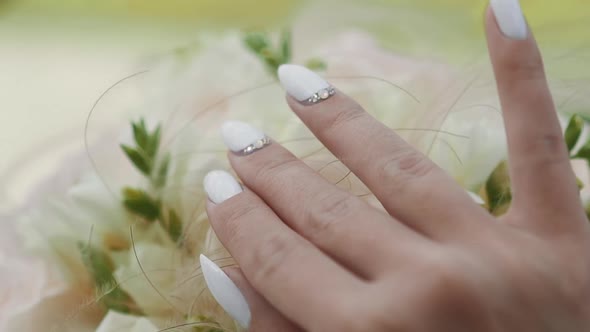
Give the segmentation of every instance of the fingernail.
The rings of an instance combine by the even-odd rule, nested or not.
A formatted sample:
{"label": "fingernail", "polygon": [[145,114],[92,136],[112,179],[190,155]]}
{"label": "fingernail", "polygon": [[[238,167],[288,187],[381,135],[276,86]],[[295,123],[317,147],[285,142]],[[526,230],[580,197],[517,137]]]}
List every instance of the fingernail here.
{"label": "fingernail", "polygon": [[200,257],[200,263],[204,278],[208,288],[215,299],[224,310],[236,321],[244,328],[248,328],[251,318],[251,313],[248,305],[242,293],[230,278],[213,262],[205,256],[201,254]]}
{"label": "fingernail", "polygon": [[335,94],[335,89],[326,81],[314,72],[302,66],[289,64],[279,66],[278,71],[278,76],[281,84],[290,96],[302,103],[307,104],[314,104],[327,99],[331,96]]}
{"label": "fingernail", "polygon": [[242,192],[243,190],[241,186],[232,175],[227,172],[220,170],[215,170],[208,173],[205,177],[203,181],[205,191],[212,202],[218,204]]}
{"label": "fingernail", "polygon": [[236,153],[246,154],[250,154],[265,147],[271,143],[270,139],[262,132],[246,123],[237,121],[228,121],[223,124],[221,128],[221,132],[224,143],[230,150]]}
{"label": "fingernail", "polygon": [[523,40],[527,38],[528,32],[528,28],[520,5],[519,0],[490,0],[490,4],[502,33],[510,38],[518,40]]}

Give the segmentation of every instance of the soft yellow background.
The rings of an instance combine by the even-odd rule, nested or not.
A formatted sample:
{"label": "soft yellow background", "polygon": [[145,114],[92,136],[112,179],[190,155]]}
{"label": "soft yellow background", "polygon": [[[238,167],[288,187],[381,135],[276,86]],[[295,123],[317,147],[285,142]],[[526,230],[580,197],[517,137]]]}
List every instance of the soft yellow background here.
{"label": "soft yellow background", "polygon": [[[0,209],[14,206],[28,191],[32,183],[55,172],[56,161],[67,152],[81,147],[82,131],[86,115],[96,97],[110,84],[134,70],[140,62],[151,55],[159,54],[190,43],[199,32],[232,28],[275,28],[288,26],[306,6],[331,3],[324,7],[335,26],[355,25],[374,34],[385,47],[419,55],[436,50],[451,62],[474,50],[483,50],[482,33],[482,19],[486,1],[464,0],[319,0],[313,1],[279,0],[149,0],[0,0],[0,151]],[[589,29],[581,29],[580,25],[589,26],[590,6],[587,0],[523,0],[523,7],[543,46],[555,45],[564,49],[575,48],[590,42]],[[391,20],[372,21],[361,17],[338,20],[339,7],[374,8],[391,15]],[[422,10],[430,20],[416,20],[396,14],[408,10]]]}

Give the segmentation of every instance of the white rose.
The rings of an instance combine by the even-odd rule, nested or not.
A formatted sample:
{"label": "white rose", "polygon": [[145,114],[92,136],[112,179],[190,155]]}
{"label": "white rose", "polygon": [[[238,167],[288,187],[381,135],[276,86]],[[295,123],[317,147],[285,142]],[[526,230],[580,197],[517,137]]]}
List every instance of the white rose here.
{"label": "white rose", "polygon": [[139,317],[121,314],[113,311],[109,311],[102,321],[98,327],[95,332],[155,332],[160,331],[151,321],[144,317]]}
{"label": "white rose", "polygon": [[[199,251],[215,251],[221,258],[225,253],[214,250],[220,246],[210,231],[204,211],[205,195],[201,186],[202,177],[210,169],[228,166],[225,156],[226,150],[219,137],[218,129],[222,121],[230,119],[247,121],[259,127],[300,156],[304,156],[321,146],[308,130],[286,106],[283,91],[256,58],[245,49],[238,34],[201,41],[201,48],[188,59],[168,59],[141,79],[144,94],[134,107],[143,115],[148,115],[151,121],[163,124],[163,149],[171,154],[173,160],[167,185],[164,190],[164,203],[177,211],[184,222],[189,225],[185,245],[196,258]],[[296,63],[317,55],[329,64],[326,75],[336,86],[356,99],[371,113],[430,156],[467,188],[482,182],[504,154],[503,130],[497,113],[489,113],[475,121],[463,112],[454,112],[440,121],[438,117],[461,89],[437,99],[431,97],[448,88],[450,83],[462,79],[450,68],[435,63],[397,56],[380,48],[369,36],[359,33],[348,33],[325,43],[320,49],[298,52]],[[77,241],[88,241],[90,230],[94,225],[92,241],[129,241],[129,216],[121,205],[119,190],[125,185],[140,186],[144,183],[119,149],[120,137],[129,137],[129,122],[122,122],[119,128],[127,134],[105,136],[101,149],[90,149],[101,176],[79,176],[78,181],[63,195],[55,195],[38,209],[33,209],[22,218],[21,230],[30,247],[58,252],[61,256],[48,257],[54,263],[60,262],[77,276],[86,275],[74,245]],[[174,245],[163,240],[154,229],[142,230],[139,226],[135,232],[136,251],[147,273],[165,297],[176,304],[178,286],[190,273],[171,274],[152,272],[159,269],[194,272],[197,264]],[[171,307],[149,284],[138,267],[132,250],[126,249],[116,254],[116,279],[148,314],[166,314]],[[335,157],[324,151],[304,159],[318,171]],[[205,312],[211,317],[223,319],[214,303],[203,300],[194,307],[194,314]],[[321,171],[327,178],[336,179],[346,171],[339,167],[331,167]],[[202,280],[198,280],[185,293],[194,297],[201,289]],[[360,76],[373,76],[390,81],[408,90],[409,94],[378,79],[358,78]],[[425,130],[447,130],[453,134],[467,136],[470,140],[439,132],[433,146],[434,133]],[[180,303],[183,311],[193,307],[194,298],[189,296]],[[362,194],[362,183],[351,181],[351,191]],[[109,117],[104,105],[98,105],[96,116]],[[431,108],[438,104],[441,109]],[[111,112],[121,111],[114,107]]]}

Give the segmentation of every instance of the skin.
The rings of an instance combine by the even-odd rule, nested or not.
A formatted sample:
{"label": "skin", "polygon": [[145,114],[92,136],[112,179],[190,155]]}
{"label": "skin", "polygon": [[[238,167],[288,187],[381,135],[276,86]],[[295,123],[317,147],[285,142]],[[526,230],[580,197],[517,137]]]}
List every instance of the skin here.
{"label": "skin", "polygon": [[306,106],[287,98],[292,109],[319,139],[368,186],[384,206],[387,213],[373,208],[360,199],[332,185],[277,143],[248,156],[229,155],[231,165],[245,185],[245,191],[220,204],[208,204],[208,214],[217,235],[241,267],[228,273],[244,293],[252,311],[251,331],[435,331],[440,332],[481,331],[557,332],[590,330],[590,233],[544,72],[542,59],[532,33],[526,40],[512,40],[502,35],[490,10],[486,15],[487,40],[502,105],[509,148],[509,161],[513,192],[513,203],[508,213],[497,220],[476,204],[447,174],[341,92],[319,104]]}

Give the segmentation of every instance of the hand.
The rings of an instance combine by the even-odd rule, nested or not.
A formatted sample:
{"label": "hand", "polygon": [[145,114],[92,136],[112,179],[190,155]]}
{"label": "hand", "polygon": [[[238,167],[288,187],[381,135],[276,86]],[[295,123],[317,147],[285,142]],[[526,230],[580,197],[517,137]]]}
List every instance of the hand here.
{"label": "hand", "polygon": [[[332,185],[277,143],[267,144],[262,133],[243,123],[227,123],[223,129],[224,140],[233,153],[229,154],[231,165],[245,185],[244,189],[226,172],[214,171],[205,178],[205,188],[209,195],[208,215],[217,235],[238,263],[243,274],[234,271],[232,277],[246,296],[246,303],[238,290],[226,276],[204,257],[203,271],[213,295],[228,312],[253,331],[438,331],[548,331],[590,331],[590,232],[544,73],[541,55],[515,0],[493,0],[486,19],[488,43],[502,105],[509,146],[509,160],[513,199],[509,212],[497,220],[479,206],[443,171],[386,127],[374,119],[340,91],[330,95],[327,82],[302,67],[287,65],[279,68],[279,78],[289,94],[288,104],[318,138],[370,188],[388,213],[373,208],[359,198]],[[312,104],[307,100],[320,90],[329,92]]]}

